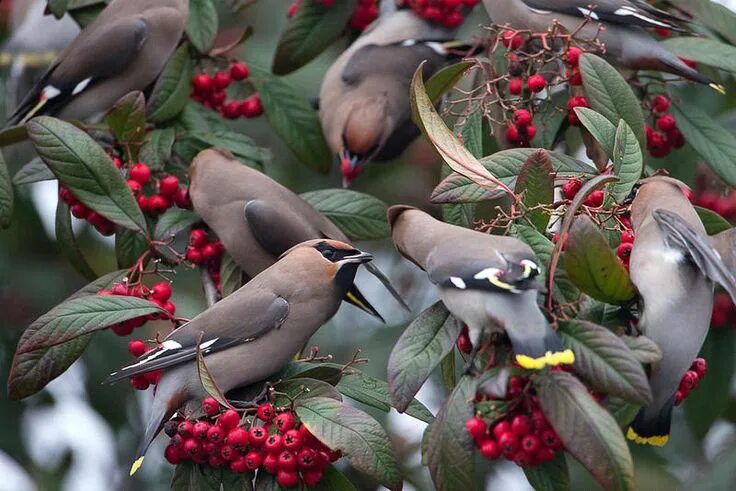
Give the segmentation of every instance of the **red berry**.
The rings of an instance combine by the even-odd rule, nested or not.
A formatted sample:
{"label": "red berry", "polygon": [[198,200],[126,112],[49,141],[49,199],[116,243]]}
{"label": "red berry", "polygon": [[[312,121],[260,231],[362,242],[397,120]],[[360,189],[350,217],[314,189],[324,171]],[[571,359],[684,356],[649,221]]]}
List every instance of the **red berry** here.
{"label": "red berry", "polygon": [[297,460],[294,454],[288,450],[280,453],[278,459],[279,468],[285,470],[297,470]]}
{"label": "red berry", "polygon": [[145,343],[139,339],[134,339],[129,342],[128,345],[129,352],[136,357],[140,357],[147,351]]}
{"label": "red berry", "polygon": [[563,194],[566,199],[571,200],[575,198],[575,197],[582,187],[582,182],[577,179],[570,179],[563,184],[562,189]]}
{"label": "red berry", "polygon": [[527,143],[531,142],[535,138],[537,131],[536,127],[533,123],[523,127],[519,127],[519,131],[522,136],[523,141]]}
{"label": "red berry", "polygon": [[289,430],[293,428],[295,424],[295,418],[291,412],[287,411],[288,412],[283,412],[277,415],[274,421],[274,425],[278,428],[280,432],[284,433]]}
{"label": "red berry", "polygon": [[151,289],[151,297],[152,297],[163,302],[167,301],[171,296],[172,292],[170,284],[166,282],[157,282]]}
{"label": "red berry", "polygon": [[279,454],[283,449],[283,437],[279,434],[268,435],[264,444],[265,450],[270,454]]}
{"label": "red berry", "polygon": [[476,417],[467,420],[465,425],[468,432],[474,439],[478,440],[486,436],[487,427],[485,422],[482,418]]}
{"label": "red berry", "polygon": [[225,434],[225,430],[221,427],[217,425],[213,425],[208,429],[207,436],[207,440],[213,443],[220,443],[224,440]]}
{"label": "red berry", "polygon": [[633,243],[635,239],[633,232],[628,230],[621,233],[620,240],[621,243]]}
{"label": "red berry", "polygon": [[461,13],[455,10],[448,13],[445,17],[442,22],[445,27],[450,28],[455,28],[461,25],[463,21],[463,17]]}
{"label": "red berry", "polygon": [[458,348],[462,353],[471,354],[473,346],[469,336],[469,334],[467,326],[464,326],[456,342]]}
{"label": "red berry", "polygon": [[690,369],[697,373],[697,374],[700,379],[704,378],[707,372],[707,363],[705,359],[701,358],[696,358],[693,362]]}
{"label": "red berry", "polygon": [[254,118],[260,116],[263,112],[263,108],[260,97],[256,94],[241,102],[241,107],[240,107],[242,114],[245,118]]}
{"label": "red berry", "polygon": [[251,451],[246,454],[244,458],[245,460],[246,466],[249,470],[254,471],[260,467],[263,459],[260,453],[256,451]]}
{"label": "red berry", "polygon": [[541,92],[546,86],[546,80],[540,74],[536,74],[529,77],[527,81],[527,86],[529,90],[535,93]]}
{"label": "red berry", "polygon": [[628,263],[630,258],[633,247],[633,243],[623,242],[617,247],[617,255],[624,263]]}
{"label": "red berry", "polygon": [[189,241],[189,245],[198,248],[200,248],[205,245],[208,241],[208,236],[206,232],[202,229],[194,229],[190,231]]}
{"label": "red berry", "polygon": [[664,132],[668,132],[676,127],[676,120],[672,115],[668,114],[664,114],[658,118],[657,123],[657,127]]}
{"label": "red berry", "polygon": [[525,127],[531,124],[533,119],[531,113],[527,110],[523,109],[519,109],[514,112],[512,118],[513,123],[518,127]]}
{"label": "red berry", "polygon": [[142,194],[139,194],[136,199],[141,211],[146,212],[150,212],[151,208],[151,202],[150,198]]}
{"label": "red berry", "polygon": [[315,486],[322,480],[323,476],[323,472],[318,470],[314,471],[310,471],[302,473],[302,478],[304,482],[307,486]]}
{"label": "red berry", "polygon": [[249,438],[250,442],[253,447],[259,447],[263,445],[266,441],[268,437],[268,432],[262,427],[254,426],[249,429]]}
{"label": "red berry", "polygon": [[578,69],[574,69],[576,70],[573,70],[570,76],[568,81],[571,86],[579,86],[583,84],[582,75],[582,74]]}
{"label": "red berry", "polygon": [[202,446],[200,442],[194,438],[186,438],[183,443],[182,449],[184,453],[192,457],[198,454],[202,451]]}
{"label": "red berry", "polygon": [[249,440],[249,435],[248,431],[240,427],[236,427],[228,432],[225,442],[228,445],[237,449],[245,448],[248,444]]}
{"label": "red berry", "polygon": [[279,469],[276,476],[277,483],[284,488],[288,488],[297,486],[299,482],[299,476],[297,472],[292,470],[283,470]]}
{"label": "red berry", "polygon": [[511,460],[519,466],[524,467],[531,465],[533,457],[534,455],[522,449],[515,452],[512,456]]}
{"label": "red berry", "polygon": [[217,421],[217,425],[221,426],[224,430],[230,430],[234,428],[239,424],[240,420],[240,416],[238,412],[232,409],[228,409],[223,413],[220,416]]}
{"label": "red berry", "polygon": [[208,243],[203,246],[200,250],[205,261],[213,259],[220,255],[218,248],[212,243]]}
{"label": "red berry", "polygon": [[278,456],[273,454],[267,454],[262,461],[262,466],[268,473],[273,474],[277,473],[278,467]]}
{"label": "red berry", "polygon": [[508,90],[511,95],[521,95],[523,88],[523,83],[521,78],[514,78],[509,81],[508,86]]}
{"label": "red berry", "polygon": [[555,450],[542,446],[540,446],[535,453],[534,456],[537,462],[541,464],[542,463],[548,462],[554,459],[555,455]]}
{"label": "red berry", "polygon": [[227,88],[231,83],[231,77],[229,72],[222,71],[218,71],[213,78],[213,86],[218,90],[223,90]]}
{"label": "red berry", "polygon": [[203,96],[207,95],[212,89],[213,82],[211,78],[206,74],[201,73],[194,76],[192,80],[192,85],[195,92],[196,93]]}
{"label": "red berry", "polygon": [[209,104],[214,108],[220,108],[225,102],[227,95],[225,91],[221,90],[212,93],[209,97]]}
{"label": "red berry", "polygon": [[127,179],[127,184],[132,193],[136,196],[138,196],[142,191],[142,185],[137,181],[130,179],[128,181]]}
{"label": "red berry", "polygon": [[550,430],[543,431],[540,437],[543,445],[549,448],[561,448],[561,443],[557,435],[554,430],[548,429]]}
{"label": "red berry", "polygon": [[487,439],[482,442],[479,448],[479,451],[482,456],[488,459],[493,460],[499,458],[502,452],[501,448],[496,441],[491,439]]}
{"label": "red berry", "polygon": [[140,162],[135,164],[130,168],[129,173],[129,178],[143,185],[147,184],[150,180],[151,176],[151,172],[149,167],[144,163]]}
{"label": "red berry", "polygon": [[503,435],[511,432],[511,426],[509,422],[504,420],[496,424],[493,429],[492,432],[495,438],[498,439]]}
{"label": "red berry", "polygon": [[225,118],[230,119],[235,119],[239,118],[242,114],[242,109],[240,103],[236,101],[232,101],[225,104],[223,108],[222,112]]}
{"label": "red berry", "polygon": [[579,63],[579,58],[583,52],[580,48],[574,47],[569,47],[566,54],[568,64],[573,67],[577,67]]}
{"label": "red berry", "polygon": [[176,205],[180,208],[184,208],[186,209],[191,208],[192,204],[189,194],[188,188],[180,188],[173,194],[173,200]]}
{"label": "red berry", "polygon": [[229,467],[232,472],[237,473],[243,474],[249,471],[246,460],[244,457],[239,456],[234,458],[230,462]]}
{"label": "red berry", "polygon": [[213,416],[219,412],[220,405],[218,401],[212,397],[207,397],[203,399],[201,405],[201,409],[204,414],[208,416]]}
{"label": "red berry", "polygon": [[532,428],[531,422],[527,416],[523,415],[518,415],[513,418],[511,424],[511,429],[513,433],[520,437],[527,435],[531,432]]}
{"label": "red berry", "polygon": [[202,264],[204,262],[204,258],[200,249],[189,246],[186,252],[186,259],[192,263],[196,265]]}
{"label": "red berry", "polygon": [[147,390],[150,385],[147,379],[143,375],[137,375],[130,379],[132,386],[138,390]]}
{"label": "red berry", "polygon": [[247,65],[239,61],[231,63],[230,70],[230,74],[233,80],[240,81],[248,77],[249,73],[249,69]]}
{"label": "red berry", "polygon": [[679,385],[679,390],[686,394],[692,390],[697,384],[699,379],[697,373],[693,371],[688,370],[684,375]]}
{"label": "red berry", "polygon": [[304,448],[297,454],[297,462],[299,469],[303,471],[313,469],[316,463],[316,452],[311,448]]}
{"label": "red berry", "polygon": [[501,449],[504,454],[513,454],[518,449],[518,445],[519,441],[517,435],[510,431],[509,431],[502,434],[498,439],[498,443]]}
{"label": "red berry", "polygon": [[167,461],[172,465],[176,465],[180,463],[182,459],[180,454],[179,449],[172,445],[168,445],[164,452],[164,456]]}
{"label": "red berry", "polygon": [[523,41],[523,38],[521,34],[510,30],[505,30],[502,35],[502,42],[504,46],[513,50],[518,49],[521,45]]}
{"label": "red berry", "polygon": [[269,422],[275,417],[275,413],[273,405],[269,403],[265,403],[258,406],[257,411],[257,417],[265,422]]}
{"label": "red berry", "polygon": [[679,406],[681,404],[685,397],[682,391],[678,390],[677,392],[676,390],[674,402],[675,406]]}
{"label": "red berry", "polygon": [[601,190],[595,190],[587,196],[584,202],[585,206],[592,207],[596,208],[602,206],[604,198],[604,192]]}
{"label": "red berry", "polygon": [[538,437],[532,434],[528,434],[521,439],[521,448],[525,451],[531,453],[535,452],[541,445]]}
{"label": "red berry", "polygon": [[236,450],[231,447],[227,445],[225,445],[221,448],[220,455],[225,461],[230,461],[235,458],[237,458],[239,454]]}
{"label": "red berry", "polygon": [[151,196],[150,201],[149,210],[151,214],[155,215],[159,215],[165,212],[169,208],[171,207],[171,201],[165,197],[157,194],[158,195]]}
{"label": "red berry", "polygon": [[164,196],[171,197],[177,192],[179,185],[179,179],[175,176],[171,175],[167,175],[159,181],[159,193]]}
{"label": "red berry", "polygon": [[654,111],[659,112],[657,113],[662,113],[668,110],[670,105],[670,100],[666,96],[658,95],[653,98],[652,104]]}
{"label": "red berry", "polygon": [[516,126],[510,126],[506,131],[506,139],[509,143],[514,145],[518,144],[522,142],[522,138],[520,133]]}
{"label": "red berry", "polygon": [[211,426],[210,424],[205,421],[198,421],[194,424],[192,433],[195,438],[202,440],[207,440],[208,432]]}
{"label": "red berry", "polygon": [[292,429],[284,432],[284,447],[288,450],[293,452],[297,451],[301,448],[303,443],[301,435],[299,431],[300,430]]}
{"label": "red berry", "polygon": [[113,157],[112,160],[113,163],[116,168],[121,169],[123,166],[123,161],[118,157]]}
{"label": "red berry", "polygon": [[178,434],[184,438],[188,438],[192,436],[193,425],[190,421],[184,420],[178,425],[177,430]]}

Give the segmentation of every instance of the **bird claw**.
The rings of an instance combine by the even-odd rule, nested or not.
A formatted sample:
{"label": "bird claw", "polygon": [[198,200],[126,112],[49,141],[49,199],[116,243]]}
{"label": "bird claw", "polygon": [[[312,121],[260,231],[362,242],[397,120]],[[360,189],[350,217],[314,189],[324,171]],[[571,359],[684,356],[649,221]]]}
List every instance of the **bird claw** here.
{"label": "bird claw", "polygon": [[270,382],[265,382],[263,390],[260,393],[250,400],[245,401],[233,400],[229,401],[233,407],[240,409],[249,409],[258,407],[262,403],[267,400],[271,390],[273,390],[275,385]]}

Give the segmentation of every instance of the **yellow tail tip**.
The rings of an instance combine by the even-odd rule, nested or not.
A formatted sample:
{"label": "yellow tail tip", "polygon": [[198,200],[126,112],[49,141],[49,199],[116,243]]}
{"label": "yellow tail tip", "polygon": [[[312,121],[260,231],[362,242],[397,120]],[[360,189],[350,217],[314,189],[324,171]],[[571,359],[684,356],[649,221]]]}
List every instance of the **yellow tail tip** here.
{"label": "yellow tail tip", "polygon": [[521,354],[517,354],[515,358],[521,367],[526,369],[539,370],[547,366],[555,366],[563,364],[573,364],[575,360],[574,353],[569,348],[561,352],[547,352],[544,356],[536,358]]}
{"label": "yellow tail tip", "polygon": [[669,437],[668,435],[660,435],[645,437],[640,436],[636,433],[632,427],[629,427],[627,433],[627,439],[631,440],[638,444],[644,444],[656,446],[661,447],[665,445],[668,441]]}
{"label": "yellow tail tip", "polygon": [[140,467],[141,467],[144,460],[144,456],[142,456],[135,460],[131,467],[129,475],[132,476],[137,472]]}
{"label": "yellow tail tip", "polygon": [[726,90],[724,86],[720,84],[714,83],[710,83],[709,86],[710,87],[718,92],[723,95],[727,94],[726,93]]}

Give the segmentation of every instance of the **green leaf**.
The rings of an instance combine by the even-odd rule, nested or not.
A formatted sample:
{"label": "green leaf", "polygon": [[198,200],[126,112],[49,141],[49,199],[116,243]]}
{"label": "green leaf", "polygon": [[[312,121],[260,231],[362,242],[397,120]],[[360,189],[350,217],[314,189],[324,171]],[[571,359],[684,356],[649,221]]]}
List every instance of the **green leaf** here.
{"label": "green leaf", "polygon": [[12,219],[14,195],[9,173],[7,166],[1,152],[0,153],[0,228],[6,228],[10,225],[11,217]]}
{"label": "green leaf", "polygon": [[408,406],[423,384],[445,356],[453,349],[462,326],[449,312],[441,301],[431,306],[419,315],[405,330],[397,341],[389,357],[387,376],[392,404],[398,411],[403,412]]}
{"label": "green leaf", "polygon": [[259,147],[246,135],[225,130],[216,130],[212,132],[194,131],[188,133],[186,137],[176,143],[175,150],[188,163],[201,151],[211,147],[219,147],[229,151],[244,164],[262,171],[265,163],[271,160],[272,156],[269,150]]}
{"label": "green leaf", "polygon": [[[118,142],[126,144],[132,144],[137,148],[142,144],[145,134],[146,115],[145,110],[145,99],[142,92],[136,91],[128,94],[119,99],[105,117],[105,121]],[[133,155],[137,155],[136,151]]]}
{"label": "green leaf", "polygon": [[437,152],[452,169],[466,177],[482,187],[495,192],[504,192],[510,195],[514,193],[488,171],[463,145],[457,137],[446,125],[436,110],[425,88],[422,76],[424,61],[415,72],[411,86],[411,102],[414,120],[424,135],[432,144]]}
{"label": "green leaf", "polygon": [[611,122],[604,116],[590,108],[582,107],[575,107],[575,111],[581,123],[601,146],[606,153],[612,157],[614,154],[614,147],[617,130],[617,126]]}
{"label": "green leaf", "polygon": [[693,206],[703,224],[708,235],[713,235],[732,229],[731,224],[717,213],[711,210],[697,206]]}
{"label": "green leaf", "polygon": [[145,236],[138,232],[128,230],[118,227],[115,236],[115,250],[118,266],[121,268],[127,268],[133,266],[140,257],[149,247],[149,242]]}
{"label": "green leaf", "polygon": [[312,378],[327,381],[335,386],[340,380],[343,373],[343,366],[332,363],[321,363],[301,361],[292,361],[278,375],[279,379],[304,378]]}
{"label": "green leaf", "polygon": [[668,50],[680,57],[732,72],[736,72],[736,47],[713,39],[697,37],[689,37],[681,36],[664,40],[662,43]]}
{"label": "green leaf", "polygon": [[237,474],[226,468],[216,469],[205,465],[201,466],[189,461],[177,465],[174,472],[170,486],[170,491],[253,491],[252,483],[253,473]]}
{"label": "green leaf", "polygon": [[643,153],[634,133],[625,121],[620,120],[615,135],[612,158],[613,162],[613,174],[619,177],[619,180],[611,184],[608,188],[608,193],[605,201],[610,204],[613,202],[619,203],[623,203],[625,199],[630,193],[636,183],[640,178],[642,174],[644,166]]}
{"label": "green leaf", "polygon": [[[361,371],[351,367],[340,380],[337,386],[338,390],[345,395],[357,401],[386,412],[390,411],[391,405],[388,383],[387,382],[371,376]],[[422,403],[415,399],[413,399],[405,411],[405,413],[427,423],[431,422],[435,418],[432,414]]]}
{"label": "green leaf", "polygon": [[57,204],[55,224],[56,241],[63,255],[76,271],[89,281],[94,280],[97,275],[86,260],[79,246],[73,231],[70,210],[67,204],[60,200]]}
{"label": "green leaf", "polygon": [[[540,205],[550,205],[554,199],[554,177],[552,163],[548,153],[543,150],[538,150],[531,154],[520,170],[515,189],[517,195],[523,194],[521,201],[527,209]],[[538,231],[545,232],[551,216],[543,210],[528,210],[524,217],[531,222]]]}
{"label": "green leaf", "polygon": [[325,189],[302,194],[301,197],[313,207],[332,221],[349,237],[353,240],[367,240],[384,238],[390,236],[390,228],[386,215],[386,205],[378,199],[370,195],[346,189]]}
{"label": "green leaf", "polygon": [[194,64],[189,52],[189,46],[185,43],[180,46],[169,60],[154,87],[148,102],[147,114],[149,120],[155,123],[162,123],[175,118],[181,113],[189,101],[191,79],[193,75]]}
{"label": "green leaf", "polygon": [[472,438],[465,428],[465,422],[473,416],[473,407],[471,402],[474,398],[476,389],[476,379],[464,375],[460,380],[433,422],[425,429],[425,436],[427,443],[427,461],[431,476],[436,489],[440,491],[467,490],[475,489],[476,481],[474,474],[475,461],[474,456],[474,446]]}
{"label": "green leaf", "polygon": [[552,100],[548,103],[541,104],[535,109],[533,121],[537,130],[537,134],[531,143],[531,147],[536,148],[550,149],[554,147],[563,124],[567,119],[567,110],[563,109],[567,102],[568,95],[562,91],[561,93],[552,95]]}
{"label": "green leaf", "polygon": [[484,150],[483,147],[484,140],[483,129],[483,113],[479,109],[467,116],[460,129],[460,136],[465,147],[477,158],[483,157]]}
{"label": "green leaf", "polygon": [[724,412],[729,403],[730,397],[730,391],[724,389],[730,387],[734,374],[734,368],[736,363],[734,349],[736,342],[736,336],[733,329],[711,329],[700,351],[700,356],[708,360],[708,372],[706,377],[702,379],[684,403],[686,419],[698,438],[703,439],[713,424]]}
{"label": "green leaf", "polygon": [[0,147],[4,147],[7,146],[24,141],[28,138],[27,130],[25,125],[16,125],[0,130]]}
{"label": "green leaf", "polygon": [[651,364],[660,361],[662,357],[662,352],[656,343],[652,340],[644,335],[634,336],[629,336],[625,335],[620,337],[620,338],[632,352],[636,359],[641,363]]}
{"label": "green leaf", "polygon": [[338,39],[343,34],[347,23],[355,9],[355,0],[336,0],[329,7],[322,4],[320,0],[303,0],[293,16],[288,20],[279,40],[274,57],[272,67],[273,73],[277,75],[286,75],[302,67],[315,58]]}
{"label": "green leaf", "polygon": [[[491,191],[478,185],[470,179],[458,173],[452,173],[440,183],[433,193],[430,199],[433,203],[448,203],[484,201],[499,197],[498,191]],[[480,159],[480,163],[492,174],[508,186],[514,187],[522,166],[537,149],[523,148],[525,149],[513,149],[501,151]],[[551,160],[552,166],[556,173],[557,179],[590,175],[596,172],[594,168],[587,164],[561,153],[547,152]]]}
{"label": "green leaf", "polygon": [[630,402],[641,405],[649,405],[653,399],[647,376],[636,356],[620,338],[607,329],[590,322],[578,320],[572,320],[560,324],[559,332],[566,347],[572,349],[575,355],[575,369],[595,390],[620,397]]}
{"label": "green leaf", "polygon": [[57,345],[81,336],[104,328],[123,321],[164,311],[155,304],[144,299],[135,297],[89,295],[69,300],[58,305],[32,323],[23,333],[16,349],[17,354],[28,352],[51,346]]}
{"label": "green leaf", "polygon": [[56,177],[46,164],[40,158],[36,157],[18,170],[13,177],[13,182],[16,186],[49,180],[55,180]]}
{"label": "green leaf", "polygon": [[139,151],[139,160],[147,164],[151,170],[158,171],[163,171],[166,165],[170,160],[174,143],[176,138],[176,131],[172,128],[165,128],[161,129],[154,129],[145,136],[145,140]]}
{"label": "green leaf", "polygon": [[62,184],[72,192],[74,196],[87,206],[120,226],[134,230],[146,231],[145,219],[131,191],[108,155],[90,136],[69,123],[51,117],[41,116],[33,119],[27,123],[30,138],[38,154],[54,173]]}
{"label": "green leaf", "polygon": [[325,140],[318,116],[307,99],[284,80],[269,73],[264,70],[251,66],[251,81],[258,92],[264,108],[265,114],[273,130],[277,133],[299,160],[311,168],[325,174],[331,168],[332,156]]}
{"label": "green leaf", "polygon": [[186,27],[186,31],[187,37],[194,47],[201,53],[207,53],[213,46],[218,30],[218,15],[217,10],[212,0],[189,0],[189,14]]}
{"label": "green leaf", "polygon": [[164,241],[168,240],[179,232],[201,221],[201,218],[192,211],[178,208],[170,208],[159,218],[155,228],[154,236],[155,240]]}
{"label": "green leaf", "polygon": [[426,85],[426,92],[433,104],[437,104],[443,95],[452,89],[464,76],[466,71],[476,63],[472,61],[463,61],[446,66],[431,76]]}
{"label": "green leaf", "polygon": [[273,475],[266,472],[257,472],[255,483],[255,491],[282,491],[283,488],[280,487],[276,481],[276,475]]}
{"label": "green leaf", "polygon": [[618,125],[620,119],[626,121],[640,143],[644,144],[644,121],[640,103],[630,86],[617,70],[601,58],[589,53],[585,53],[580,58],[580,68],[583,79],[583,83],[591,108],[604,116],[614,125]]}
{"label": "green leaf", "polygon": [[229,402],[217,384],[207,366],[203,355],[201,351],[201,344],[203,333],[200,333],[198,338],[196,350],[196,363],[199,380],[206,394],[215,399],[221,406],[234,409]]}
{"label": "green leaf", "polygon": [[534,382],[541,407],[545,416],[558,434],[567,451],[577,459],[593,476],[605,490],[634,490],[634,472],[632,459],[622,432],[615,420],[590,395],[586,387],[571,374],[560,371],[548,371],[538,375]]}
{"label": "green leaf", "polygon": [[47,8],[49,12],[53,14],[56,19],[61,19],[67,11],[71,0],[47,0]]}
{"label": "green leaf", "polygon": [[[18,400],[27,397],[36,393],[61,374],[75,361],[81,356],[95,334],[91,333],[62,344],[25,353],[15,353],[8,378],[8,394],[11,399]],[[121,279],[127,271],[116,271],[105,275],[85,286],[66,299],[67,301],[93,294],[101,289],[110,287],[112,283]]]}
{"label": "green leaf", "polygon": [[686,140],[705,161],[714,172],[730,186],[736,186],[736,137],[715,121],[704,111],[699,106],[679,102],[671,106],[672,113],[675,117],[679,128]]}
{"label": "green leaf", "polygon": [[641,408],[641,406],[629,403],[622,399],[615,397],[607,397],[606,400],[605,407],[621,428],[627,428],[635,418]]}
{"label": "green leaf", "polygon": [[[291,399],[319,397],[333,399],[338,401],[342,401],[342,397],[339,391],[332,385],[328,382],[312,378],[302,378],[298,377],[280,381],[275,387],[277,392],[288,395]],[[291,404],[291,400],[284,395],[277,394],[276,398],[274,402],[277,406],[287,406]]]}
{"label": "green leaf", "polygon": [[223,298],[233,293],[243,285],[242,271],[238,265],[227,252],[222,258],[220,268],[220,276],[221,294]]}
{"label": "green leaf", "polygon": [[442,380],[445,386],[449,391],[453,390],[457,383],[456,376],[456,361],[455,352],[451,350],[442,360],[440,364],[440,371]]}
{"label": "green leaf", "polygon": [[669,3],[677,6],[692,15],[698,22],[716,31],[733,43],[736,43],[736,15],[732,10],[725,6],[712,1],[692,0],[670,0]]}
{"label": "green leaf", "polygon": [[564,256],[564,264],[569,278],[580,290],[598,300],[613,304],[620,304],[633,299],[635,292],[627,271],[598,228],[589,217],[582,215],[576,218],[570,230]]}
{"label": "green leaf", "polygon": [[564,453],[558,453],[553,460],[544,463],[539,465],[523,467],[524,472],[531,486],[537,491],[566,491],[571,489],[569,472],[565,458]]}
{"label": "green leaf", "polygon": [[311,491],[357,491],[357,489],[344,474],[337,470],[334,466],[330,465],[325,470],[322,478],[318,484],[307,488]]}
{"label": "green leaf", "polygon": [[315,437],[331,449],[339,449],[355,469],[368,475],[391,490],[401,489],[402,481],[398,463],[394,454],[389,437],[377,421],[361,411],[330,398],[314,397],[297,401],[296,412],[302,422]]}

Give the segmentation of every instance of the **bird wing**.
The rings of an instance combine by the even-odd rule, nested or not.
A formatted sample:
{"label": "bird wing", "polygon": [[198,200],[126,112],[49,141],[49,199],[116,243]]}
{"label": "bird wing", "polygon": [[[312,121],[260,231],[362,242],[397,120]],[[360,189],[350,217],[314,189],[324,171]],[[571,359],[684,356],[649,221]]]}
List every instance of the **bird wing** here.
{"label": "bird wing", "polygon": [[284,207],[275,207],[265,201],[256,199],[247,202],[244,208],[244,214],[248,225],[254,237],[259,244],[276,258],[292,247],[307,240],[316,239],[322,236],[320,230],[310,225],[309,221],[292,212]]}
{"label": "bird wing", "polygon": [[709,243],[708,239],[695,231],[677,214],[664,209],[657,209],[653,211],[653,216],[664,236],[665,241],[669,246],[681,250],[701,271],[710,280],[720,284],[736,302],[736,279],[726,266],[717,250]]}
{"label": "bird wing", "polygon": [[288,316],[289,304],[285,299],[272,292],[264,290],[250,291],[243,295],[233,294],[202,313],[191,321],[171,333],[159,347],[143,355],[138,361],[111,374],[105,382],[110,383],[151,371],[171,367],[195,359],[200,335],[202,335],[200,350],[205,355],[224,350],[236,345],[250,342],[262,336],[271,330],[280,328]]}
{"label": "bird wing", "polygon": [[28,112],[40,109],[39,105],[43,96],[45,102],[42,112],[47,113],[62,106],[72,98],[100,81],[122,72],[134,59],[148,37],[149,29],[144,18],[137,16],[129,16],[118,19],[103,29],[98,29],[72,43],[29,92],[9,120],[10,125],[35,114]]}
{"label": "bird wing", "polygon": [[585,17],[589,16],[594,20],[615,24],[632,25],[655,28],[659,27],[679,31],[687,31],[679,24],[687,22],[686,20],[650,5],[643,1],[637,0],[597,0],[593,1],[579,0],[556,0],[552,2],[545,0],[521,0],[530,8],[538,11],[553,12],[579,17]]}

